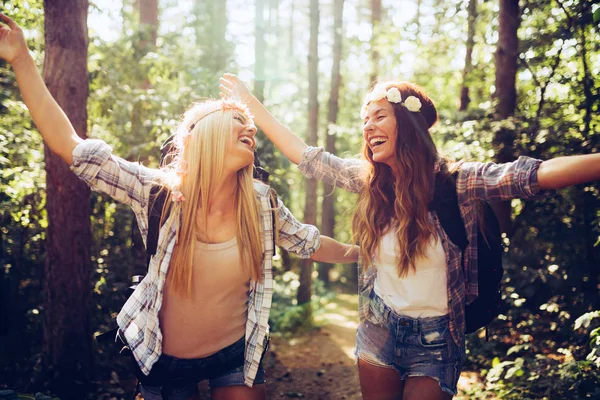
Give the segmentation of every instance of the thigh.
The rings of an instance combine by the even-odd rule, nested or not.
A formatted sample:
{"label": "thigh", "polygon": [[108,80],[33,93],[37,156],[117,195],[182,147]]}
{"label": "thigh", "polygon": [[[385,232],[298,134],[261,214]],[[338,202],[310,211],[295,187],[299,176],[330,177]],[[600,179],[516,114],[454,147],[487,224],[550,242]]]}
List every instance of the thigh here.
{"label": "thigh", "polygon": [[404,400],[450,400],[453,396],[443,391],[442,390],[437,380],[429,377],[407,377],[404,387]]}
{"label": "thigh", "polygon": [[403,400],[404,383],[399,372],[392,367],[385,366],[377,364],[368,360],[364,360],[359,357],[358,361],[359,377],[362,396],[364,400]]}
{"label": "thigh", "polygon": [[218,387],[211,390],[211,396],[212,400],[267,400],[266,387],[264,383],[255,385],[252,388],[244,385],[236,386],[230,386]]}

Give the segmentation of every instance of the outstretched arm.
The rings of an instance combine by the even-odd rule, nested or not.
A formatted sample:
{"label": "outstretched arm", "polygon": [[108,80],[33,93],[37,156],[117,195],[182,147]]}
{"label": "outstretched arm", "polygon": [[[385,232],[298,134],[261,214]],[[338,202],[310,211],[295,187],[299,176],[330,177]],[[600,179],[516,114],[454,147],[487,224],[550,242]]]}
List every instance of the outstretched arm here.
{"label": "outstretched arm", "polygon": [[255,123],[259,126],[282,153],[291,161],[296,164],[301,163],[303,152],[307,147],[306,143],[286,126],[276,119],[250,91],[247,87],[236,75],[230,74],[224,74],[220,81],[221,97],[232,97],[237,98],[247,104],[255,119]]}
{"label": "outstretched arm", "polygon": [[321,235],[321,245],[317,251],[312,255],[311,259],[318,262],[324,262],[333,264],[336,263],[352,263],[358,261],[358,246],[340,243],[330,237]]}
{"label": "outstretched arm", "polygon": [[539,188],[548,190],[564,188],[564,187],[600,180],[600,154],[583,155],[559,157],[545,161],[541,163],[537,172]]}
{"label": "outstretched arm", "polygon": [[14,71],[24,101],[37,127],[50,150],[58,155],[71,166],[73,150],[82,140],[76,133],[70,122],[65,114],[50,94],[30,54],[21,28],[10,18],[0,13],[0,19],[5,25],[0,25],[0,57],[10,63]]}

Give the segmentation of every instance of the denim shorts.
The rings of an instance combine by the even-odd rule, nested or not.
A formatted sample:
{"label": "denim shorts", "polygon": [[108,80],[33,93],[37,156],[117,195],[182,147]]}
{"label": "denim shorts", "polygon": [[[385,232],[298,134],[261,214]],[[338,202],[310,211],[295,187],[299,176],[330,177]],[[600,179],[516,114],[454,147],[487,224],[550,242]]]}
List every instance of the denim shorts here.
{"label": "denim shorts", "polygon": [[[141,381],[140,391],[145,400],[163,400],[162,393],[166,393],[169,400],[184,400],[196,395],[198,391],[198,383],[204,380],[208,380],[211,389],[230,386],[245,386],[243,369],[244,365],[245,339],[242,338],[233,344],[207,357],[194,359],[181,359],[163,354],[153,366],[150,375]],[[253,384],[265,384],[265,374],[261,361]],[[163,380],[174,383],[167,388],[157,383]],[[183,382],[178,385],[177,381]]]}
{"label": "denim shorts", "polygon": [[409,377],[420,377],[425,376],[435,379],[439,384],[442,391],[452,395],[457,394],[457,384],[462,368],[464,360],[464,354],[454,342],[450,332],[448,315],[439,317],[421,318],[416,319],[399,315],[387,306],[373,291],[371,295],[369,317],[359,325],[357,332],[356,356],[367,363],[393,369],[399,372],[403,380]]}

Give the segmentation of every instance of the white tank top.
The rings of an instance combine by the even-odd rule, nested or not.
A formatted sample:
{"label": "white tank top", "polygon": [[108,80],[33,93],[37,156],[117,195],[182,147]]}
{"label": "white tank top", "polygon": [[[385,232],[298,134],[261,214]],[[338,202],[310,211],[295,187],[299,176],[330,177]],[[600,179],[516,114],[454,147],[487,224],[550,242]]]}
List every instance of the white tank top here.
{"label": "white tank top", "polygon": [[374,266],[377,271],[374,287],[375,293],[391,308],[399,314],[414,318],[436,317],[448,314],[447,275],[447,261],[440,239],[432,239],[425,256],[417,259],[415,264],[416,270],[409,270],[408,275],[399,279],[396,264],[397,242],[392,228],[382,237],[374,259]]}

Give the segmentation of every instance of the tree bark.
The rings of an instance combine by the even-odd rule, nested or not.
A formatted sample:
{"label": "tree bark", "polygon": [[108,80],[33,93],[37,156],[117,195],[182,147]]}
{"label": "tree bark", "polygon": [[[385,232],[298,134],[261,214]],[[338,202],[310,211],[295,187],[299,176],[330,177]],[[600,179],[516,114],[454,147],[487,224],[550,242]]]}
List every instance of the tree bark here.
{"label": "tree bark", "polygon": [[[318,43],[319,21],[319,0],[310,0],[310,34],[308,60],[309,94],[308,105],[309,117],[308,138],[307,143],[312,146],[316,146],[318,141],[318,114],[319,110],[318,97]],[[316,208],[317,190],[317,181],[314,179],[306,179],[306,193],[304,215],[304,222],[316,226],[317,206]],[[312,290],[312,266],[313,264],[311,260],[304,260],[301,267],[300,282],[297,299],[299,304],[310,302]]]}
{"label": "tree bark", "polygon": [[514,115],[516,107],[516,81],[517,67],[519,51],[518,30],[520,23],[520,13],[518,0],[500,0],[499,17],[499,27],[497,49],[495,54],[496,72],[495,84],[496,90],[495,97],[497,98],[496,111],[497,116],[501,119]]}
{"label": "tree bark", "polygon": [[373,84],[377,79],[379,75],[379,63],[380,55],[378,49],[378,39],[380,31],[381,18],[382,2],[381,0],[371,0],[371,20],[372,26],[371,49],[371,57],[372,69],[370,79],[370,83]]}
{"label": "tree bark", "polygon": [[264,102],[264,93],[265,83],[264,79],[265,73],[265,55],[266,51],[265,32],[264,5],[264,0],[256,0],[255,3],[255,71],[254,90],[254,94],[258,100],[262,103]]}
{"label": "tree bark", "polygon": [[139,10],[139,20],[140,42],[139,46],[143,53],[145,54],[155,49],[157,40],[158,31],[159,15],[158,0],[138,0]]}
{"label": "tree bark", "polygon": [[466,44],[466,49],[465,64],[463,72],[463,81],[461,90],[459,111],[465,111],[468,107],[470,103],[469,90],[469,80],[472,69],[472,56],[474,45],[475,30],[477,14],[477,0],[469,0],[468,9],[468,32]]}
{"label": "tree bark", "polygon": [[[82,399],[92,374],[92,338],[90,324],[90,275],[91,269],[90,254],[91,242],[90,217],[90,189],[72,173],[64,162],[45,147],[48,223],[46,244],[47,248],[44,288],[44,311],[43,315],[44,337],[43,365],[49,387],[63,399]],[[88,0],[44,0],[46,52],[43,75],[50,92],[65,112],[80,137],[86,138],[87,117],[86,104],[88,93],[87,48],[88,44],[87,25]]]}
{"label": "tree bark", "polygon": [[[336,125],[339,107],[339,94],[341,82],[341,67],[342,45],[343,17],[344,0],[334,0],[333,50],[333,62],[332,66],[330,96],[328,106],[328,129],[326,137],[326,150],[331,153],[336,154],[336,136],[329,131],[329,126]],[[334,237],[335,214],[335,199],[333,186],[324,183],[324,196],[322,208],[321,225],[321,230],[322,234],[330,237]],[[332,264],[321,263],[319,267],[319,276],[326,287],[330,287],[329,274]]]}
{"label": "tree bark", "polygon": [[[501,120],[514,115],[516,108],[516,79],[518,60],[518,30],[520,23],[520,12],[518,0],[500,0],[499,17],[499,37],[495,56],[496,72],[495,84],[496,90],[495,94],[496,100],[496,117]],[[511,162],[514,158],[513,144],[515,139],[515,132],[509,129],[503,128],[498,131],[493,140],[493,144],[496,150],[496,162],[500,163]],[[501,230],[510,237],[512,233],[511,208],[510,202],[492,202],[492,206],[497,215]]]}

